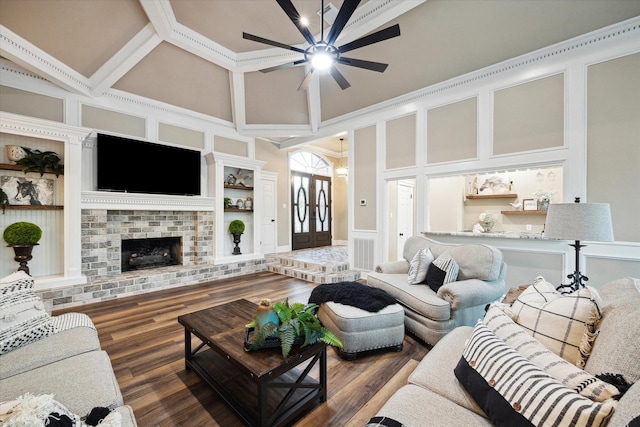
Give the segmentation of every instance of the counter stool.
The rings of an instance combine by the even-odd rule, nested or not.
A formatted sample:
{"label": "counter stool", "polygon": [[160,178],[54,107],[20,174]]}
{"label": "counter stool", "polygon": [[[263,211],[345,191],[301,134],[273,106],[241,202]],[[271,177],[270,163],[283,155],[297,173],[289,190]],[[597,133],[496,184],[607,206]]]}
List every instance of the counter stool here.
{"label": "counter stool", "polygon": [[320,304],[317,315],[322,324],[336,335],[344,345],[339,351],[340,356],[346,360],[353,360],[357,358],[358,353],[385,348],[390,348],[398,352],[403,349],[404,329],[404,310],[400,304],[393,304],[386,307],[377,312],[370,312],[351,306],[329,301]]}

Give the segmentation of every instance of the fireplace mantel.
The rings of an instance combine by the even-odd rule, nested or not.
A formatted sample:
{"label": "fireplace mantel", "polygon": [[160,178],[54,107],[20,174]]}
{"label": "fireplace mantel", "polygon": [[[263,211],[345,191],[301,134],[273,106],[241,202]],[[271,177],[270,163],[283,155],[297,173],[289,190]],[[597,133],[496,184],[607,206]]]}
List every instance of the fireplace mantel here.
{"label": "fireplace mantel", "polygon": [[82,191],[81,196],[81,209],[88,209],[131,210],[161,210],[165,211],[169,210],[186,211],[214,211],[215,202],[215,198],[196,196],[179,196],[144,194],[114,192],[94,191]]}

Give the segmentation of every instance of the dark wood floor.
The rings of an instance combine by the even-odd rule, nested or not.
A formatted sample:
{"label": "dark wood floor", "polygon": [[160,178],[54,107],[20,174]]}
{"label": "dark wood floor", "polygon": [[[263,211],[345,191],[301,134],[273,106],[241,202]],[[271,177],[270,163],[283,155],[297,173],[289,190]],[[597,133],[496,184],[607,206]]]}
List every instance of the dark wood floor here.
{"label": "dark wood floor", "polygon": [[[306,302],[315,284],[267,272],[263,272],[200,284],[55,311],[53,315],[71,311],[84,312],[90,316],[97,327],[102,347],[109,355],[126,404],[132,407],[140,427],[155,426],[238,426],[243,425],[216,395],[192,372],[184,370],[184,328],[176,321],[179,315],[243,298],[258,303],[261,298]],[[296,426],[362,426],[377,410],[388,396],[405,381],[409,373],[428,351],[425,345],[407,335],[402,352],[382,352],[371,354],[351,362],[343,361],[332,348],[328,352],[328,400],[298,422]]]}

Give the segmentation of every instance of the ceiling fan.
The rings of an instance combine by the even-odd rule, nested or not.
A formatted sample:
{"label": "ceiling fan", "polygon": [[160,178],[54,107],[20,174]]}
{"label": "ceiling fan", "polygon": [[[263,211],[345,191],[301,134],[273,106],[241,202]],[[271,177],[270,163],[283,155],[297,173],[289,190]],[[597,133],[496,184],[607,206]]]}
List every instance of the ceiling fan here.
{"label": "ceiling fan", "polygon": [[344,57],[342,54],[353,50],[389,39],[400,35],[400,29],[398,24],[389,27],[360,38],[338,47],[334,44],[343,29],[359,4],[361,0],[344,0],[334,22],[329,31],[326,39],[324,39],[324,0],[321,1],[322,12],[321,19],[321,40],[317,41],[306,26],[301,21],[301,16],[293,5],[291,0],[276,0],[281,7],[309,44],[307,48],[303,49],[243,32],[243,38],[265,44],[298,52],[304,55],[303,59],[259,70],[264,73],[307,63],[311,63],[311,68],[306,75],[298,90],[306,90],[316,70],[329,69],[330,73],[342,90],[346,89],[351,86],[336,67],[336,64],[352,66],[383,73],[389,64]]}

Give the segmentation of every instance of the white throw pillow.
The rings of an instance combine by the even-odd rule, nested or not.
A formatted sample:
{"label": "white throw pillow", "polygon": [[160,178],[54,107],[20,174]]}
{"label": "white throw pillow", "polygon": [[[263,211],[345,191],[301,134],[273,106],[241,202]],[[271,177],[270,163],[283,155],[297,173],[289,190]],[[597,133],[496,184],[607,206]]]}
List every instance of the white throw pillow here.
{"label": "white throw pillow", "polygon": [[41,300],[33,291],[27,290],[22,290],[4,294],[0,294],[0,355],[22,346],[41,339],[54,333],[54,326],[50,315],[47,313]]}
{"label": "white throw pillow", "polygon": [[434,257],[431,252],[428,248],[422,248],[415,254],[410,263],[408,274],[407,282],[411,285],[420,284],[424,282],[426,278],[427,270],[430,264],[434,259]]}

